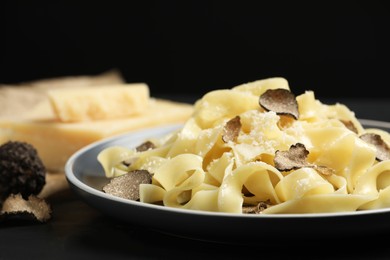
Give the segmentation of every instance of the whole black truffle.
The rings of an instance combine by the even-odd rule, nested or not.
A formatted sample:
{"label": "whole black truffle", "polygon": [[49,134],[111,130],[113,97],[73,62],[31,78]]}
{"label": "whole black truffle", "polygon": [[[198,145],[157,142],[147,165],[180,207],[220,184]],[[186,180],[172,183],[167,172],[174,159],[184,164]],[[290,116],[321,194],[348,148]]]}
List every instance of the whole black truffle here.
{"label": "whole black truffle", "polygon": [[20,193],[26,200],[31,194],[35,195],[40,192],[45,184],[46,170],[44,165],[40,158],[36,149],[29,143],[18,141],[9,141],[0,146],[0,203],[11,194],[15,194]]}

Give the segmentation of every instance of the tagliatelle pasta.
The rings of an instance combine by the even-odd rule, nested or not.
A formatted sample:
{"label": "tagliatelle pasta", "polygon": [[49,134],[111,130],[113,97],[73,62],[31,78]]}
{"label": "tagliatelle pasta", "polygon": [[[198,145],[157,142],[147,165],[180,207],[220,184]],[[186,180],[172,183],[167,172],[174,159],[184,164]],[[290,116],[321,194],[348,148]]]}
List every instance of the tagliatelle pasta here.
{"label": "tagliatelle pasta", "polygon": [[[169,207],[197,210],[233,213],[259,213],[266,214],[344,212],[390,207],[390,160],[378,159],[378,146],[361,138],[363,134],[370,133],[382,142],[382,150],[388,150],[390,136],[388,132],[378,129],[365,129],[350,109],[341,103],[327,105],[316,99],[313,91],[307,91],[295,97],[291,92],[287,80],[283,78],[268,78],[226,89],[212,91],[206,94],[194,104],[194,114],[180,129],[160,138],[145,140],[153,143],[153,148],[138,151],[135,147],[109,147],[100,152],[97,159],[102,164],[107,178],[113,178],[139,170],[146,170],[152,175],[151,182],[139,185],[139,202],[157,204]],[[289,113],[287,104],[283,103],[284,95],[288,95],[288,103],[297,106],[297,111]],[[266,104],[261,103],[260,97],[267,98],[275,96],[275,101],[266,100]],[[274,109],[274,102],[278,102],[281,107]]]}

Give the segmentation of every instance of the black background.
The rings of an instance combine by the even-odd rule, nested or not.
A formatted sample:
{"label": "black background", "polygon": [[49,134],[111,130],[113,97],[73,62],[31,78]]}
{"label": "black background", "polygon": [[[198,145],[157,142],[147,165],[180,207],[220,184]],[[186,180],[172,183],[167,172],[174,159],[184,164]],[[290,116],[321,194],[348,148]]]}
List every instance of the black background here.
{"label": "black background", "polygon": [[280,76],[288,79],[292,91],[299,94],[305,90],[314,90],[317,97],[383,97],[389,86],[389,47],[390,11],[385,2],[367,1],[209,1],[1,1],[0,9],[0,83],[12,83],[59,76],[97,74],[117,67],[128,82],[147,82],[153,95],[174,93],[201,94],[212,89],[227,88],[243,83],[269,77]]}

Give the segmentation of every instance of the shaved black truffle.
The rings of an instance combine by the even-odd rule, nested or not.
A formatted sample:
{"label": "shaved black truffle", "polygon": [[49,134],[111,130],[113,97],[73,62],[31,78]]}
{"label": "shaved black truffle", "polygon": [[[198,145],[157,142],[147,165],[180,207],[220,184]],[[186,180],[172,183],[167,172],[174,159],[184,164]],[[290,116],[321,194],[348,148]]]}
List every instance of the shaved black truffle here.
{"label": "shaved black truffle", "polygon": [[290,146],[289,151],[281,151],[277,150],[275,153],[274,162],[276,168],[281,171],[287,171],[294,170],[305,167],[309,167],[314,169],[321,174],[326,175],[330,175],[335,173],[335,170],[328,167],[309,163],[307,159],[309,152],[302,143],[297,143]]}
{"label": "shaved black truffle", "polygon": [[224,127],[223,131],[222,140],[226,143],[230,141],[236,141],[241,129],[241,123],[240,118],[241,117],[237,116],[227,122]]}
{"label": "shaved black truffle", "polygon": [[287,171],[301,168],[309,165],[310,164],[306,161],[307,155],[308,157],[309,152],[305,147],[304,145],[300,143],[296,143],[295,145],[291,145],[288,151],[281,151],[277,150],[275,153],[274,162],[276,168],[281,171]]}
{"label": "shaved black truffle", "polygon": [[345,120],[340,120],[344,125],[346,128],[357,134],[358,134],[358,130],[357,129],[353,123],[352,121],[348,120],[349,121]]}
{"label": "shaved black truffle", "polygon": [[290,90],[284,89],[269,89],[260,96],[259,101],[259,105],[264,109],[268,111],[273,111],[279,115],[285,115],[293,117],[294,119],[298,119],[299,113],[298,104],[294,94],[289,91]]}
{"label": "shaved black truffle", "polygon": [[242,207],[242,213],[247,214],[261,214],[263,210],[264,210],[270,207],[271,205],[270,199],[266,201],[261,201],[256,205],[245,205],[245,203]]}
{"label": "shaved black truffle", "polygon": [[142,184],[148,184],[152,183],[152,175],[146,170],[134,170],[125,174],[111,179],[109,183],[105,185],[102,189],[105,193],[113,195],[119,197],[131,200],[139,201],[140,197],[139,190],[139,186]]}
{"label": "shaved black truffle", "polygon": [[376,150],[376,159],[379,161],[390,160],[390,148],[382,138],[379,134],[371,133],[366,133],[362,135],[361,134],[360,138],[367,143],[375,146]]}
{"label": "shaved black truffle", "polygon": [[20,193],[25,200],[31,195],[37,195],[42,189],[45,184],[46,170],[44,165],[38,154],[37,150],[29,143],[18,141],[9,141],[0,146],[0,202],[7,198],[11,194],[16,194]]}
{"label": "shaved black truffle", "polygon": [[155,149],[156,147],[153,142],[149,141],[147,141],[143,143],[137,147],[136,146],[136,151],[139,152],[147,151],[147,150],[151,149]]}
{"label": "shaved black truffle", "polygon": [[4,202],[2,208],[0,212],[0,223],[12,223],[16,224],[25,223],[25,224],[32,223],[43,223],[49,221],[51,218],[51,214],[52,212],[51,207],[45,200],[34,195],[30,195],[26,200],[19,194],[11,194]]}

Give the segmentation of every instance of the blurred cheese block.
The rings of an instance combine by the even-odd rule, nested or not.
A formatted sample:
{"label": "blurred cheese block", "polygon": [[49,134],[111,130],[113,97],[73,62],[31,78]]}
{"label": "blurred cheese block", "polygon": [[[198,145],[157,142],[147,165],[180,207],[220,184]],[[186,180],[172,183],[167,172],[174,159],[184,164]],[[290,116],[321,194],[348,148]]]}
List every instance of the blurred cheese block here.
{"label": "blurred cheese block", "polygon": [[15,115],[19,118],[23,117],[27,117],[31,115],[31,110],[34,110],[36,106],[41,106],[41,103],[47,101],[47,96],[46,94],[48,90],[63,89],[79,89],[91,87],[100,86],[124,84],[125,81],[121,73],[116,70],[111,70],[97,75],[67,76],[47,79],[43,79],[11,85],[0,85],[0,118],[8,117],[12,119]]}
{"label": "blurred cheese block", "polygon": [[125,84],[101,87],[77,89],[57,89],[48,91],[48,96],[55,113],[61,122],[89,121],[107,119],[120,118],[142,113],[146,109],[148,108],[149,96],[149,89],[147,85],[143,83],[137,84]]}
{"label": "blurred cheese block", "polygon": [[113,86],[121,85],[121,78],[114,75],[113,80],[95,82],[89,81],[87,76],[83,78],[88,85],[83,85],[75,78],[63,80],[74,81],[67,85],[60,80],[56,82],[52,80],[51,84],[44,85],[48,82],[43,80],[39,85],[27,84],[23,86],[0,86],[0,144],[10,140],[18,140],[30,143],[37,149],[40,156],[49,171],[58,171],[63,172],[66,161],[72,154],[86,145],[104,138],[140,129],[174,123],[184,123],[192,114],[193,106],[189,104],[154,98],[149,96],[148,101],[143,103],[144,107],[141,113],[119,118],[73,122],[63,122],[58,118],[48,97],[48,90],[68,88],[80,90],[92,87],[95,83],[103,88],[109,87],[111,81]]}
{"label": "blurred cheese block", "polygon": [[[19,140],[28,142],[35,146],[46,167],[52,171],[62,171],[68,158],[79,149],[95,141],[118,134],[124,133],[139,129],[173,123],[181,123],[188,119],[191,115],[193,110],[192,105],[165,100],[155,99],[151,98],[147,107],[142,114],[119,119],[88,121],[69,123],[59,122],[50,110],[50,106],[44,104],[36,108],[33,112],[34,115],[32,120],[4,119],[0,121],[0,144],[8,140]],[[41,114],[41,118],[37,117]]]}

